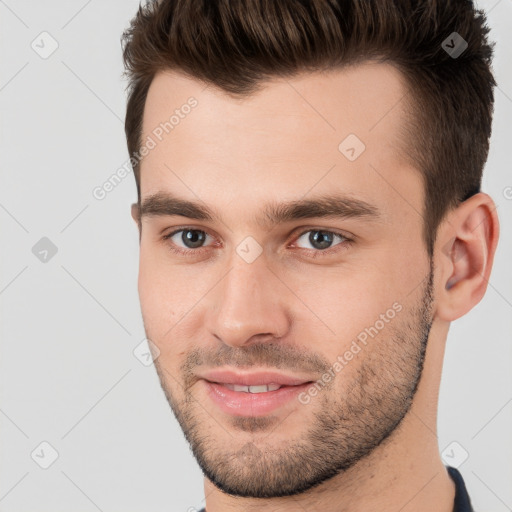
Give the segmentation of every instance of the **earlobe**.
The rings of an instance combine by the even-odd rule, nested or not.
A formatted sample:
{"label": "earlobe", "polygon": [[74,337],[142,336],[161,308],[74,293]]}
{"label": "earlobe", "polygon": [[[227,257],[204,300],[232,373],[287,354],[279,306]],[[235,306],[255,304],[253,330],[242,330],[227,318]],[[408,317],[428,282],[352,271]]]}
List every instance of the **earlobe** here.
{"label": "earlobe", "polygon": [[438,289],[437,306],[437,316],[446,321],[452,321],[462,316],[472,309],[481,299],[486,291],[499,235],[499,223],[494,202],[487,194],[478,193],[467,200],[449,214],[438,230],[438,236],[436,244],[438,248],[435,254],[439,271],[438,277],[441,281]]}

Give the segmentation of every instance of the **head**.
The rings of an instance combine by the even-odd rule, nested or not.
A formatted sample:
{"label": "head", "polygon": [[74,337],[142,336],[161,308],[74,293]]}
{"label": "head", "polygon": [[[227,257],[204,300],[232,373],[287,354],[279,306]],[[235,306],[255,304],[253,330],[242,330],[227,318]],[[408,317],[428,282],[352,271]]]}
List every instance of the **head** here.
{"label": "head", "polygon": [[[427,407],[438,386],[443,345],[449,323],[468,311],[483,297],[497,241],[498,226],[492,200],[479,189],[488,151],[493,105],[492,47],[488,42],[484,15],[468,1],[380,2],[297,0],[230,2],[177,0],[152,2],[141,8],[124,35],[124,58],[130,80],[125,132],[139,195],[131,211],[140,232],[139,292],[146,335],[160,352],[155,364],[166,396],[205,475],[220,489],[239,496],[274,497],[300,493],[350,469],[395,436],[412,407]],[[241,373],[265,369],[293,376],[305,384],[278,407],[243,413],[226,407],[208,382],[212,370],[228,368]],[[460,36],[468,46],[456,57],[449,49],[460,48]]]}

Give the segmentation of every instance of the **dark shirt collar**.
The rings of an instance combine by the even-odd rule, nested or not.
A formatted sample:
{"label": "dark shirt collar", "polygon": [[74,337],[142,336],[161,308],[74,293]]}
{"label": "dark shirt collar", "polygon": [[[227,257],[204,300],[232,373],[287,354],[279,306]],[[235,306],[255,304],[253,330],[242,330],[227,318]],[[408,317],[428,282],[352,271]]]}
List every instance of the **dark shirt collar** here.
{"label": "dark shirt collar", "polygon": [[474,512],[464,481],[459,471],[452,467],[447,466],[447,470],[450,476],[455,483],[456,491],[453,512]]}

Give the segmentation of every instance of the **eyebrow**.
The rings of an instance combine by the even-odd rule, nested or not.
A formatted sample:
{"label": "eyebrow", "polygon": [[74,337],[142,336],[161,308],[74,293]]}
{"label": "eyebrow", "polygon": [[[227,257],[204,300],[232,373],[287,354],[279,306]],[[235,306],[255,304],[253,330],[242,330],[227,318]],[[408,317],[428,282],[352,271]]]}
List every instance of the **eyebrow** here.
{"label": "eyebrow", "polygon": [[[263,216],[255,218],[256,223],[263,228],[269,228],[278,224],[301,219],[314,218],[366,218],[374,220],[378,220],[381,216],[378,208],[362,200],[352,198],[345,195],[328,194],[307,199],[301,199],[278,203],[272,201],[265,204],[263,210]],[[168,192],[157,192],[144,199],[139,210],[139,218],[157,216],[183,216],[191,219],[207,221],[221,220],[220,213],[199,201],[193,201],[180,198]]]}

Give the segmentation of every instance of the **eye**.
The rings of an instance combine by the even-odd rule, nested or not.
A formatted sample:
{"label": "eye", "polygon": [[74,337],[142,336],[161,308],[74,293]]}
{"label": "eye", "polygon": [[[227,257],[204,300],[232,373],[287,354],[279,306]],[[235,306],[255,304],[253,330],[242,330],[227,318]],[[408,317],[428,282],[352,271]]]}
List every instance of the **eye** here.
{"label": "eye", "polygon": [[173,243],[168,245],[172,250],[181,253],[185,253],[191,250],[201,249],[207,238],[213,238],[204,231],[190,228],[181,228],[183,229],[176,230],[168,234],[163,237],[164,240],[169,240]]}
{"label": "eye", "polygon": [[297,239],[299,242],[304,236],[310,234],[305,239],[305,243],[310,245],[312,247],[302,247],[308,249],[313,249],[317,251],[325,251],[333,247],[333,243],[337,238],[340,242],[334,245],[339,245],[344,242],[350,242],[350,239],[339,233],[325,230],[313,230],[304,231]]}

